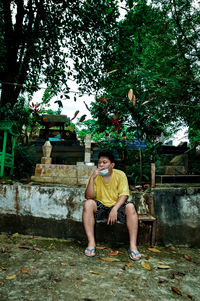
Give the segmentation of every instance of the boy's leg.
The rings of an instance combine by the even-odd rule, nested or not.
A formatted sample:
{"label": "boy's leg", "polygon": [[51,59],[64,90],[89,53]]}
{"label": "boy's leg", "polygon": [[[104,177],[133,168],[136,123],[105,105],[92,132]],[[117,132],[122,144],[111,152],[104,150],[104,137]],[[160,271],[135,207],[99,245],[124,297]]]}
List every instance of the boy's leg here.
{"label": "boy's leg", "polygon": [[[137,242],[138,224],[138,217],[134,206],[132,203],[128,203],[126,206],[125,210],[126,218],[126,222],[129,234],[129,237],[130,245],[129,249],[131,253],[130,254],[133,260],[137,260],[141,258],[141,254],[138,251],[137,246]],[[134,252],[131,252],[132,251]]]}
{"label": "boy's leg", "polygon": [[[86,249],[85,252],[86,255],[91,256],[95,254],[95,251],[91,249],[94,249],[96,244],[95,243],[94,231],[95,219],[95,214],[97,210],[97,206],[94,200],[90,199],[89,199],[85,201],[83,209],[82,219],[85,231],[88,241],[88,248],[89,250]],[[93,251],[88,251],[91,250]]]}

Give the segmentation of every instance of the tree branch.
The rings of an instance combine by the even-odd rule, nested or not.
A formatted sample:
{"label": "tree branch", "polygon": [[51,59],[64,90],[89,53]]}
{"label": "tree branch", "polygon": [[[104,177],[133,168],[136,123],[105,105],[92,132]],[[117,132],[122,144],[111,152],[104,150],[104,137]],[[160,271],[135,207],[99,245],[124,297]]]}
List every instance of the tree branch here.
{"label": "tree branch", "polygon": [[198,49],[197,50],[196,45],[191,42],[187,37],[180,23],[180,21],[178,17],[178,14],[175,0],[171,0],[173,1],[170,1],[172,6],[174,6],[174,9],[175,13],[174,15],[172,11],[172,13],[174,17],[174,19],[180,31],[187,42],[188,44],[194,48],[197,53]]}

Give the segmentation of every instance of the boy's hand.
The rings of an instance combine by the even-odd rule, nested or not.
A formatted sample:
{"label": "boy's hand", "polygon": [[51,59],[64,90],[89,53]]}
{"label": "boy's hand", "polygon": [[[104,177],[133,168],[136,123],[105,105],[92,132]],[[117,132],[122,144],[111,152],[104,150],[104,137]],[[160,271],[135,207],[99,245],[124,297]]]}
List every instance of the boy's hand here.
{"label": "boy's hand", "polygon": [[117,219],[117,210],[114,206],[110,212],[107,223],[109,226],[109,224],[112,225],[116,223]]}
{"label": "boy's hand", "polygon": [[100,175],[100,171],[104,169],[102,168],[98,168],[96,169],[95,169],[92,175],[93,180],[94,179],[98,176],[96,175]]}

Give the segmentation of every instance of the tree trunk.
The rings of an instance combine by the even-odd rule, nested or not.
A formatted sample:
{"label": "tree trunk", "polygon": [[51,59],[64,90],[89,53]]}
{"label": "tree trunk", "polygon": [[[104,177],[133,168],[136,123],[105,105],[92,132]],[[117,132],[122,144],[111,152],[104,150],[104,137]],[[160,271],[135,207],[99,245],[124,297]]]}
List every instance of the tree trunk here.
{"label": "tree trunk", "polygon": [[141,145],[140,141],[138,138],[139,142],[139,151],[140,165],[140,171],[139,180],[139,184],[142,185],[142,182],[143,168],[142,156]]}

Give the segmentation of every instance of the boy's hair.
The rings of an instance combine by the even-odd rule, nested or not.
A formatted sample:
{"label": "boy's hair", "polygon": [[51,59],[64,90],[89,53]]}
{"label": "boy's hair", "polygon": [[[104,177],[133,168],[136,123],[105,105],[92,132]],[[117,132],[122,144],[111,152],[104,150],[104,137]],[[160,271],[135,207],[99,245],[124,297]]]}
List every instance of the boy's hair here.
{"label": "boy's hair", "polygon": [[100,151],[98,155],[98,159],[100,159],[100,157],[106,157],[112,162],[110,163],[114,163],[115,162],[113,153],[111,151],[107,150],[104,150]]}

